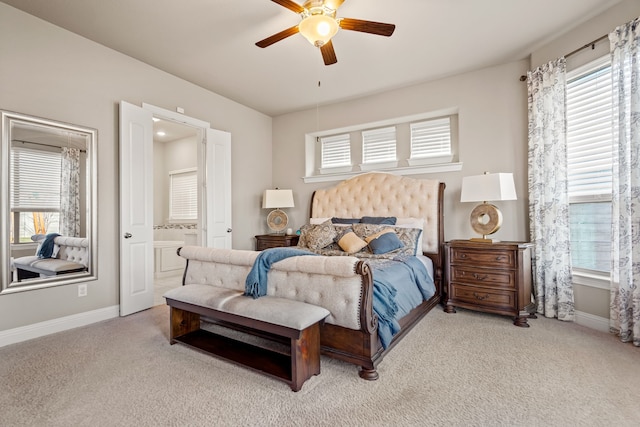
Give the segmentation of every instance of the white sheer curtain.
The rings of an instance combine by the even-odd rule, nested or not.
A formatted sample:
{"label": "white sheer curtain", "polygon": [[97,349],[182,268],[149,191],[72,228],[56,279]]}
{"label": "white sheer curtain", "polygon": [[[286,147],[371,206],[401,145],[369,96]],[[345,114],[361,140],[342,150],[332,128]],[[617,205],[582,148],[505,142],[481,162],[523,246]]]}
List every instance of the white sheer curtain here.
{"label": "white sheer curtain", "polygon": [[624,343],[632,341],[635,346],[640,346],[640,151],[640,54],[640,18],[619,27],[609,34],[612,61],[614,116],[614,153],[613,180],[612,203],[613,214],[612,235],[612,272],[610,318],[610,329],[619,336]]}
{"label": "white sheer curtain", "polygon": [[60,234],[64,236],[76,237],[80,237],[80,193],[79,189],[80,179],[80,165],[79,161],[80,155],[80,150],[76,148],[63,147],[62,150],[60,195]]}
{"label": "white sheer curtain", "polygon": [[531,241],[535,244],[533,264],[537,311],[547,317],[556,317],[561,320],[574,321],[574,310],[570,250],[568,188],[567,174],[566,109],[566,64],[564,58],[560,58],[536,69],[528,73],[527,79],[528,93],[528,162],[529,212]]}

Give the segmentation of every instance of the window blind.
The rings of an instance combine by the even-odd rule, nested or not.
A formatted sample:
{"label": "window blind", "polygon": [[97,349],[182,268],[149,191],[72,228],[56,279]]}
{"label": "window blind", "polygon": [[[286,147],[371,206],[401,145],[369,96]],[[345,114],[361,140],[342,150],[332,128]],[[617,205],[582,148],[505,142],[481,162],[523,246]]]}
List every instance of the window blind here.
{"label": "window blind", "polygon": [[612,118],[613,107],[612,100],[612,80],[611,69],[608,60],[603,59],[570,73],[568,77],[566,100],[567,131],[568,181],[569,199],[589,197],[593,199],[611,194],[612,178]]}
{"label": "window blind", "polygon": [[451,155],[450,117],[445,118],[435,119],[410,124],[411,140],[411,153],[410,158],[412,159]]}
{"label": "window blind", "polygon": [[351,143],[349,134],[341,134],[339,135],[329,136],[320,138],[322,155],[321,166],[323,168],[327,168],[351,165],[350,146]]}
{"label": "window blind", "polygon": [[169,216],[171,220],[193,220],[197,219],[198,212],[197,193],[197,172],[195,170],[183,172],[170,172],[170,209]]}
{"label": "window blind", "polygon": [[12,212],[57,212],[60,208],[60,186],[61,164],[61,153],[22,147],[12,147],[10,155],[10,179],[11,183],[10,204]]}
{"label": "window blind", "polygon": [[363,164],[391,161],[396,161],[396,126],[362,131],[363,147]]}

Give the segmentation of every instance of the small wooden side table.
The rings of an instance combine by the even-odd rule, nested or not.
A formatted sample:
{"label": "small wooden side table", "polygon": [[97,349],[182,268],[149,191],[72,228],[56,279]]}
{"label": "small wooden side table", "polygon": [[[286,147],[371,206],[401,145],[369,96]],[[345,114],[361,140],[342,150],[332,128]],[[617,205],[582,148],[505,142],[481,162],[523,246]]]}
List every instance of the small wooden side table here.
{"label": "small wooden side table", "polygon": [[268,234],[264,235],[256,235],[256,250],[261,251],[265,249],[277,247],[284,247],[297,246],[299,238],[300,237],[296,235],[276,234]]}

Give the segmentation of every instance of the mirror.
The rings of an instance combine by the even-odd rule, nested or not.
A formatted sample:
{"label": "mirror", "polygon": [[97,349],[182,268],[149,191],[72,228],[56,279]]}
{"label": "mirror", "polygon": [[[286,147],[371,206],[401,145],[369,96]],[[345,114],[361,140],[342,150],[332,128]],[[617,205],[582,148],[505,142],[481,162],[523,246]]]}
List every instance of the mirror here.
{"label": "mirror", "polygon": [[96,279],[96,225],[96,150],[97,130],[2,110],[1,125],[1,160],[2,180],[0,208],[2,267],[2,286],[0,293],[23,291]]}

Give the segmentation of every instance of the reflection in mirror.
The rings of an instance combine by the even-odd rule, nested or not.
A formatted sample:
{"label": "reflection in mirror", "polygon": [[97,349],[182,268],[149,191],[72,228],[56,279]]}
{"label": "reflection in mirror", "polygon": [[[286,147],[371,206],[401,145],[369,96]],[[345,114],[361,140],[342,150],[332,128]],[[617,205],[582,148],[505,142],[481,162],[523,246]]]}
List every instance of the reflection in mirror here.
{"label": "reflection in mirror", "polygon": [[2,174],[1,204],[2,232],[2,293],[34,289],[96,279],[96,208],[95,204],[96,182],[95,148],[97,133],[94,129],[3,111],[1,124],[2,132],[1,148]]}

